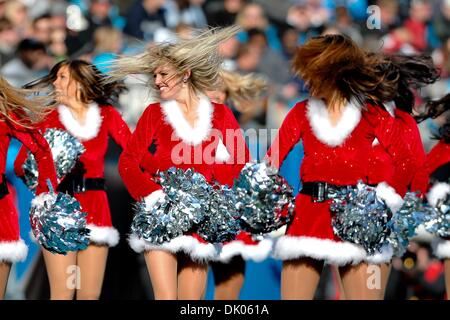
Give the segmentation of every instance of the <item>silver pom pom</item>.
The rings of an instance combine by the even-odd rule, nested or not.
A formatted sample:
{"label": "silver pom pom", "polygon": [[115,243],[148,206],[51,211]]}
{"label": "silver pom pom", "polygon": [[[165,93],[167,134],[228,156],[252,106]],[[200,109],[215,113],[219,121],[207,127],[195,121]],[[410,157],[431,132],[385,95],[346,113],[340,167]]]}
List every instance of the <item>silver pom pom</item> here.
{"label": "silver pom pom", "polygon": [[389,215],[388,210],[385,204],[377,198],[375,188],[374,188],[358,181],[357,188],[348,187],[339,191],[337,194],[333,195],[333,200],[330,206],[330,210],[334,213],[332,217],[332,222],[334,233],[343,240],[361,245],[368,254],[374,254],[381,251],[381,249],[386,242],[388,230],[386,225],[389,219]]}
{"label": "silver pom pom", "polygon": [[[85,150],[85,149],[81,142],[66,131],[59,129],[50,128],[46,130],[43,136],[47,141],[52,153],[58,179],[60,180],[68,173],[72,170],[81,155]],[[28,151],[28,156],[23,165],[24,175],[24,182],[30,190],[33,190],[37,187],[39,174],[34,156]]]}
{"label": "silver pom pom", "polygon": [[202,238],[211,243],[221,243],[234,240],[241,229],[239,217],[239,213],[235,206],[236,200],[236,196],[232,189],[224,185],[217,184],[211,189],[209,205],[209,209],[203,220],[196,229],[196,231]]}
{"label": "silver pom pom", "polygon": [[450,237],[450,197],[448,194],[445,199],[442,199],[437,202],[436,207],[433,207],[429,205],[423,205],[428,209],[428,213],[426,216],[425,229],[429,232],[438,236],[445,238]]}
{"label": "silver pom pom", "polygon": [[278,174],[278,169],[269,166],[266,162],[258,163],[247,163],[241,171],[239,176],[235,181],[233,188],[237,196],[236,206],[241,217],[242,225],[243,230],[247,231],[253,234],[260,235],[276,230],[289,222],[293,214],[294,208],[294,199],[292,189],[284,178]]}
{"label": "silver pom pom", "polygon": [[418,197],[416,193],[412,192],[407,192],[404,197],[404,201],[401,207],[391,218],[387,225],[390,231],[388,241],[393,247],[395,256],[402,256],[406,251],[411,238],[417,234],[416,230],[419,225],[424,223],[429,219],[431,211],[430,210],[431,208],[422,204],[422,199]]}
{"label": "silver pom pom", "polygon": [[152,208],[146,208],[144,201],[139,201],[135,207],[135,214],[131,228],[131,232],[141,238],[153,244],[161,244],[179,236],[192,229],[197,224],[201,222],[209,209],[209,200],[211,187],[207,182],[204,176],[191,169],[184,170],[173,167],[165,171],[159,171],[154,180],[161,185],[165,194],[164,198],[159,200]]}
{"label": "silver pom pom", "polygon": [[70,251],[85,250],[89,244],[89,229],[86,228],[86,213],[81,211],[79,202],[74,198],[69,195],[61,193],[54,193],[52,189],[50,192],[41,194],[32,200],[30,212],[30,220],[33,233],[38,242],[49,251],[54,253],[65,254]]}

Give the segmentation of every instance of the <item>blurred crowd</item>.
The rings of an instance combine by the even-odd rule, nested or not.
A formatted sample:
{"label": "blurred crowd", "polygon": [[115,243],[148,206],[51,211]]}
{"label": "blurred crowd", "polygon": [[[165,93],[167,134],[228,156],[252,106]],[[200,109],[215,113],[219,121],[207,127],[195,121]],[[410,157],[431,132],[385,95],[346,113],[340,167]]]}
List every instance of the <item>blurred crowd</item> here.
{"label": "blurred crowd", "polygon": [[[106,74],[115,57],[141,51],[157,42],[176,41],[178,37],[187,38],[209,26],[227,26],[235,23],[242,27],[242,32],[222,45],[220,49],[225,60],[224,68],[245,74],[254,73],[266,78],[270,85],[263,99],[256,104],[234,111],[243,129],[277,129],[294,103],[309,95],[301,79],[291,72],[290,61],[297,47],[313,36],[334,33],[346,34],[364,48],[374,51],[409,54],[422,53],[430,54],[441,71],[441,80],[417,93],[417,106],[427,99],[438,99],[450,91],[450,0],[259,0],[254,1],[234,0],[0,0],[0,74],[15,86],[21,86],[47,73],[56,62],[66,58],[80,58],[91,62]],[[430,255],[429,240],[424,234],[412,247],[406,258],[394,262],[393,271],[387,298],[442,298],[444,291],[442,264]],[[134,127],[143,110],[156,96],[147,85],[145,76],[134,76],[127,79],[128,91],[122,94],[117,105],[130,127]],[[438,119],[427,121],[420,125],[425,150],[429,151],[435,142],[431,137],[440,124]],[[253,156],[258,159],[267,151],[259,145],[261,140],[249,141]],[[298,175],[298,165],[301,159],[296,158],[286,164],[288,172]]]}

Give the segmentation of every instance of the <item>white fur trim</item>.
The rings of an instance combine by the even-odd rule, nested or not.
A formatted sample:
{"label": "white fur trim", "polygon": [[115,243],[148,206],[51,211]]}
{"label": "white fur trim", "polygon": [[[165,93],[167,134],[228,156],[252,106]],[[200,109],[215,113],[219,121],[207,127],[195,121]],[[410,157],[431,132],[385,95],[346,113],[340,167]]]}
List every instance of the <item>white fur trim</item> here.
{"label": "white fur trim", "polygon": [[432,244],[433,250],[434,255],[440,259],[450,259],[450,240],[445,240],[441,238],[438,238],[434,240]]}
{"label": "white fur trim", "polygon": [[45,203],[51,202],[56,198],[54,194],[48,192],[44,192],[36,196],[32,199],[31,204],[33,206],[37,206],[41,207],[45,205]]}
{"label": "white fur trim", "polygon": [[162,190],[157,190],[153,192],[145,197],[144,198],[145,203],[146,205],[146,209],[149,210],[153,208],[158,201],[160,199],[164,197],[165,195],[164,191]]}
{"label": "white fur trim", "polygon": [[192,260],[203,262],[209,261],[217,259],[219,251],[219,247],[209,243],[202,243],[192,236],[181,236],[161,245],[156,245],[148,242],[141,238],[138,238],[135,234],[131,234],[128,239],[130,246],[135,252],[140,253],[144,251],[159,250],[168,251],[172,253],[183,252],[189,255]]}
{"label": "white fur trim", "polygon": [[379,141],[376,137],[373,141],[372,145],[373,147],[379,145]]}
{"label": "white fur trim", "polygon": [[366,259],[366,261],[370,264],[377,264],[388,263],[392,260],[393,254],[393,249],[391,245],[386,245],[381,248],[381,252],[377,253],[373,255],[368,255]]}
{"label": "white fur trim", "polygon": [[360,122],[361,116],[361,111],[354,101],[350,101],[346,106],[338,123],[334,126],[331,124],[328,111],[326,106],[322,100],[315,98],[309,98],[307,105],[307,114],[312,130],[317,138],[319,140],[323,143],[332,147],[335,147],[342,144]]}
{"label": "white fur trim", "polygon": [[199,144],[209,136],[212,126],[212,120],[213,106],[209,100],[205,96],[201,96],[199,102],[197,112],[197,121],[194,128],[189,124],[183,115],[178,103],[174,100],[165,101],[161,102],[161,108],[166,120],[173,128],[177,136],[187,143],[194,145],[194,146]]}
{"label": "white fur trim", "polygon": [[216,150],[215,157],[217,161],[227,161],[230,157],[230,155],[226,147],[223,143],[222,139],[219,138],[219,142]]}
{"label": "white fur trim", "polygon": [[119,233],[115,228],[111,227],[107,227],[97,226],[92,224],[88,224],[86,227],[91,230],[90,235],[90,242],[101,245],[106,245],[110,247],[115,247],[118,243],[120,238]]}
{"label": "white fur trim", "polygon": [[221,250],[218,260],[223,263],[227,263],[235,256],[241,255],[244,260],[252,260],[256,262],[260,262],[266,259],[269,255],[271,251],[273,244],[273,240],[269,239],[264,239],[255,244],[246,244],[242,241],[238,240],[232,241],[224,245]]}
{"label": "white fur trim", "polygon": [[275,259],[288,260],[304,257],[309,257],[318,260],[322,260],[335,265],[341,266],[349,264],[358,264],[366,259],[366,252],[362,247],[348,242],[337,242],[332,240],[301,236],[300,237],[290,236],[283,236],[276,241],[273,255]]}
{"label": "white fur trim", "polygon": [[437,204],[439,200],[443,200],[450,192],[450,184],[444,182],[440,182],[435,184],[434,185],[429,191],[427,195],[427,199],[430,204],[431,205],[435,207]]}
{"label": "white fur trim", "polygon": [[393,213],[397,212],[401,207],[403,203],[403,199],[402,198],[395,190],[395,189],[390,186],[385,182],[382,182],[377,185],[376,189],[376,193],[377,197],[386,203],[386,204]]}
{"label": "white fur trim", "polygon": [[287,226],[286,224],[278,229],[273,231],[268,234],[268,237],[273,238],[277,238],[285,235],[286,234]]}
{"label": "white fur trim", "polygon": [[65,127],[70,134],[82,141],[89,140],[96,137],[100,129],[102,122],[102,120],[100,108],[97,103],[90,103],[87,110],[85,124],[81,125],[73,116],[70,110],[67,106],[63,105],[58,105],[59,118],[61,122]]}
{"label": "white fur trim", "polygon": [[395,113],[396,106],[394,101],[390,101],[385,103],[384,102],[384,106],[385,108],[392,117],[394,117]]}
{"label": "white fur trim", "polygon": [[22,239],[18,239],[20,240],[9,242],[0,242],[0,262],[4,262],[13,263],[23,261],[26,259],[28,251],[28,247]]}

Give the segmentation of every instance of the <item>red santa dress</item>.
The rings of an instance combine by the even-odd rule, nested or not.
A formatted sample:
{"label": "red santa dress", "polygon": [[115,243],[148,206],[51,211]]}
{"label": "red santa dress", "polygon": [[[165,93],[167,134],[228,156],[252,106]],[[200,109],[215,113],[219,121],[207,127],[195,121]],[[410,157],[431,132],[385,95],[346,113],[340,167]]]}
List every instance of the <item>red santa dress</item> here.
{"label": "red santa dress", "polygon": [[[78,139],[85,146],[85,151],[74,168],[61,182],[60,187],[65,179],[73,175],[80,176],[86,179],[104,179],[104,166],[109,136],[121,147],[124,148],[131,134],[128,127],[116,109],[108,105],[100,105],[91,102],[88,107],[85,124],[81,125],[73,116],[69,108],[63,105],[58,106],[39,126],[42,132],[49,128],[55,128],[65,130]],[[103,187],[103,190],[93,190],[77,191],[72,194],[80,203],[82,210],[87,213],[87,226],[90,230],[90,242],[99,245],[115,246],[119,241],[119,234],[112,224],[110,209],[106,192]],[[22,166],[26,158],[26,151],[21,149],[15,163],[15,170],[18,176],[24,175]]]}
{"label": "red santa dress", "polygon": [[12,197],[7,188],[5,177],[6,158],[7,152],[11,138],[15,138],[21,142],[34,156],[36,160],[39,172],[38,186],[35,194],[49,191],[47,185],[47,179],[49,179],[56,190],[56,174],[50,149],[45,139],[40,135],[38,131],[24,128],[0,118],[0,185],[2,185],[2,190],[0,198],[0,262],[12,263],[25,260],[27,255],[28,249],[25,243],[20,237],[18,214]]}
{"label": "red santa dress", "polygon": [[[382,146],[392,158],[396,169],[392,177],[377,186],[377,194],[394,211],[401,206],[402,198],[394,191],[405,184],[402,180],[411,178],[415,168],[409,148],[403,142],[398,134],[399,128],[392,117],[383,108],[367,104],[363,110],[351,100],[345,107],[341,117],[336,125],[332,126],[327,108],[323,101],[315,98],[310,99],[299,103],[291,110],[284,121],[274,142],[268,152],[268,158],[274,166],[279,167],[289,152],[298,141],[302,138],[304,149],[304,156],[300,171],[303,185],[308,182],[325,182],[337,186],[356,185],[359,180],[367,183],[368,162],[372,149],[372,143],[376,137]],[[296,196],[294,217],[288,226],[285,235],[278,239],[274,248],[274,257],[285,260],[307,257],[337,265],[357,264],[368,259],[367,252],[360,246],[349,242],[343,241],[334,234],[331,221],[331,214],[329,208],[331,200],[317,202],[309,195],[300,193]]]}

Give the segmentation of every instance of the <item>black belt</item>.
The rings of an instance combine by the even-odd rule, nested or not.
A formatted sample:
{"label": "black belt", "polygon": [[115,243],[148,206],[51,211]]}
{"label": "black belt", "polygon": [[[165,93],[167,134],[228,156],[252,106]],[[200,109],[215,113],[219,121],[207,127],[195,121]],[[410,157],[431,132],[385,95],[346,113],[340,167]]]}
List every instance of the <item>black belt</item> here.
{"label": "black belt", "polygon": [[7,184],[6,176],[3,173],[2,177],[2,181],[0,185],[0,199],[4,198],[9,192]]}
{"label": "black belt", "polygon": [[105,179],[101,178],[86,178],[83,176],[66,176],[63,180],[58,186],[57,190],[61,192],[66,193],[73,195],[73,194],[78,193],[84,192],[90,190],[106,190]]}
{"label": "black belt", "polygon": [[342,185],[344,186],[335,185],[324,182],[302,182],[302,188],[299,192],[302,194],[308,195],[312,197],[314,202],[322,202],[326,200],[330,199],[340,191],[349,187],[353,188],[357,186],[351,185]]}

